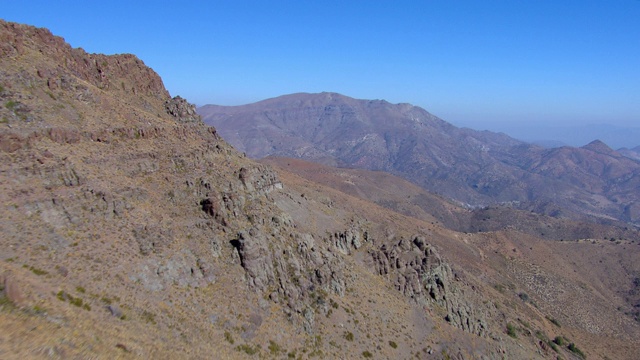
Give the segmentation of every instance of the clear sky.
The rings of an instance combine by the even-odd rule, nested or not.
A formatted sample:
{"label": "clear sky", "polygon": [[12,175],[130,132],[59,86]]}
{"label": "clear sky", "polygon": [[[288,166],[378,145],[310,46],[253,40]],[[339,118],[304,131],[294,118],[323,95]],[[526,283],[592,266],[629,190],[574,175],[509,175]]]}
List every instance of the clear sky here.
{"label": "clear sky", "polygon": [[514,0],[332,1],[152,1],[1,1],[0,18],[48,28],[55,34],[64,37],[72,46],[99,53],[134,53],[160,74],[172,95],[180,95],[197,104],[237,105],[295,92],[337,92],[357,98],[387,100],[394,103],[407,102],[417,105],[452,123],[480,129],[492,128],[493,124],[575,124],[600,123],[640,127],[640,0]]}

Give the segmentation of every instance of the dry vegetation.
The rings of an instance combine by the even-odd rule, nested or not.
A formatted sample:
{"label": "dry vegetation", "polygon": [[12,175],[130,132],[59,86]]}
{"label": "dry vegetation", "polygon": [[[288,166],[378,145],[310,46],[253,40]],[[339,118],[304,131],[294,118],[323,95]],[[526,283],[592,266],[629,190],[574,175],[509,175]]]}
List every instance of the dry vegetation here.
{"label": "dry vegetation", "polygon": [[[588,358],[632,359],[639,350],[640,326],[629,314],[633,300],[627,296],[640,272],[638,243],[627,240],[550,241],[513,230],[470,234],[449,230],[432,218],[402,214],[279,168],[275,171],[244,157],[217,136],[214,130],[191,118],[189,105],[169,97],[158,76],[134,57],[90,55],[72,48],[43,30],[0,22],[1,37],[0,80],[2,101],[0,139],[0,353],[2,359],[39,358],[294,358],[459,358],[570,358],[582,352]],[[397,250],[399,263],[381,275],[374,257]],[[429,262],[418,283],[423,292],[406,286],[414,269],[423,269],[413,259]],[[458,320],[478,321],[471,330]]]}

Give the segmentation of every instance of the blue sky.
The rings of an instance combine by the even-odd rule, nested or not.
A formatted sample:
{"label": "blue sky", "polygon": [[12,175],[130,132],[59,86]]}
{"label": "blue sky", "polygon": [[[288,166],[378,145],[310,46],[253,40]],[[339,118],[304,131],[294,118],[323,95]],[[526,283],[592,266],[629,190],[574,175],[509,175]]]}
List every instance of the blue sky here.
{"label": "blue sky", "polygon": [[99,53],[134,53],[160,74],[172,95],[180,95],[199,105],[208,104],[237,105],[289,93],[332,91],[359,98],[406,102],[423,107],[438,116],[457,125],[494,129],[502,124],[568,125],[602,123],[626,127],[640,127],[640,0],[634,0],[537,0],[331,1],[210,1],[206,2],[146,1],[23,1],[3,1],[0,18],[48,28],[55,34],[64,37],[72,46]]}

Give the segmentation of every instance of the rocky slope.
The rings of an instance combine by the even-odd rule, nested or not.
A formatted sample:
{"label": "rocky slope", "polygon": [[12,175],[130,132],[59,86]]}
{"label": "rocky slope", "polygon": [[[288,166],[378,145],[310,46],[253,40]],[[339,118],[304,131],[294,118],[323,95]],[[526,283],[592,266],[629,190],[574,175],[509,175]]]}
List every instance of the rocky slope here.
{"label": "rocky slope", "polygon": [[484,206],[508,202],[522,209],[542,212],[552,203],[566,210],[564,215],[576,218],[584,215],[634,222],[639,222],[637,189],[640,185],[640,163],[619,154],[599,142],[580,148],[546,149],[518,141],[505,135],[454,127],[420,108],[405,104],[393,104],[379,100],[359,100],[332,93],[315,94],[292,94],[247,105],[230,107],[207,105],[198,109],[205,122],[217,127],[224,138],[251,157],[260,158],[270,155],[301,158],[326,164],[385,171],[401,176],[433,192],[472,206]]}
{"label": "rocky slope", "polygon": [[[591,358],[632,358],[638,351],[639,327],[632,314],[638,247],[628,242],[579,241],[560,245],[517,233],[461,234],[416,218],[412,218],[246,158],[221,139],[214,128],[203,125],[190,103],[179,97],[171,98],[157,74],[132,55],[100,56],[72,48],[46,30],[0,21],[0,96],[2,100],[0,136],[0,325],[0,358],[252,358],[505,358],[570,358],[581,350]],[[555,336],[572,339],[565,344],[551,345]],[[569,261],[567,255],[577,252],[586,256]],[[604,251],[595,258],[589,250],[595,247]],[[586,262],[600,261],[585,273]]]}

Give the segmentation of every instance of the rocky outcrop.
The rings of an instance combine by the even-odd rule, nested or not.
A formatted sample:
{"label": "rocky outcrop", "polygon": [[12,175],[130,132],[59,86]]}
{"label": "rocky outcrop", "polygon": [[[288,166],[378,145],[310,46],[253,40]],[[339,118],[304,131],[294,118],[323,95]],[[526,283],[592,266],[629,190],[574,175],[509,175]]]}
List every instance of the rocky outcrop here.
{"label": "rocky outcrop", "polygon": [[108,56],[99,54],[89,54],[79,48],[72,48],[61,37],[55,36],[47,29],[1,21],[0,26],[0,56],[9,58],[23,55],[34,48],[51,60],[49,66],[42,66],[37,69],[37,75],[45,81],[50,89],[55,90],[59,89],[68,90],[77,85],[69,73],[101,89],[109,89],[162,97],[168,97],[168,93],[164,87],[161,78],[134,55],[126,54]]}
{"label": "rocky outcrop", "polygon": [[200,115],[197,114],[195,105],[188,103],[186,100],[179,96],[177,96],[169,100],[165,101],[165,107],[167,112],[175,118],[178,123],[202,122]]}
{"label": "rocky outcrop", "polygon": [[260,232],[254,227],[245,232],[239,232],[237,240],[232,240],[232,244],[237,248],[242,267],[245,269],[247,277],[250,286],[264,292],[269,285],[275,283],[276,279],[274,269],[274,262],[271,253],[268,248],[268,241],[265,235]]}
{"label": "rocky outcrop", "polygon": [[248,192],[256,191],[258,193],[266,194],[274,190],[283,188],[282,184],[277,177],[276,173],[269,167],[265,165],[259,165],[251,168],[243,167],[238,172],[238,177]]}
{"label": "rocky outcrop", "polygon": [[380,275],[388,278],[401,293],[417,301],[424,301],[435,304],[446,311],[445,320],[457,327],[478,335],[487,335],[487,324],[482,313],[475,308],[464,295],[464,291],[454,284],[455,280],[450,267],[440,256],[434,248],[426,243],[426,238],[419,236],[415,236],[412,241],[402,238],[390,246],[383,244],[378,250],[369,250],[376,272]]}
{"label": "rocky outcrop", "polygon": [[348,229],[342,232],[335,232],[329,235],[328,241],[333,245],[333,247],[343,254],[348,255],[354,250],[358,250],[363,244],[369,241],[369,236],[367,231],[362,229],[359,224],[355,224]]}

